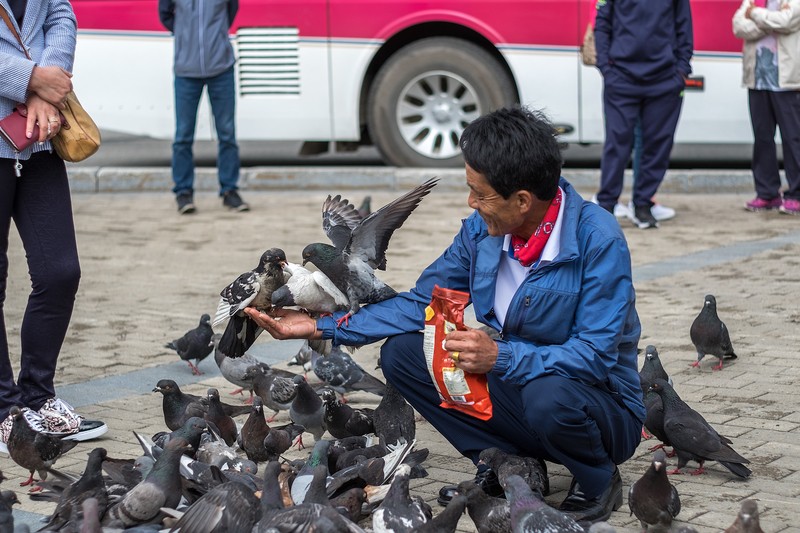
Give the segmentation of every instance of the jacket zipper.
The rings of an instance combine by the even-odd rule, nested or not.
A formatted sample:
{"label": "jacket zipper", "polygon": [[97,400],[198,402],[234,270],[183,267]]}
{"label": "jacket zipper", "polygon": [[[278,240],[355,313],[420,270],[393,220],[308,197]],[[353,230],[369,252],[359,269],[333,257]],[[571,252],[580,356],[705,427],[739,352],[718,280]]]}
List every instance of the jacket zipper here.
{"label": "jacket zipper", "polygon": [[198,26],[199,44],[200,66],[203,77],[206,77],[206,71],[205,50],[204,46],[205,41],[204,36],[204,0],[198,0]]}

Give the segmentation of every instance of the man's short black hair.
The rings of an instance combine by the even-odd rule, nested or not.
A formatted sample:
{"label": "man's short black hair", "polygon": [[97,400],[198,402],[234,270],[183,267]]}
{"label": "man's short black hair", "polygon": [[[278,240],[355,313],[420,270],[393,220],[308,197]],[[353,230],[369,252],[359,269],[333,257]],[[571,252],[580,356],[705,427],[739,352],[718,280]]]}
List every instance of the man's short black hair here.
{"label": "man's short black hair", "polygon": [[530,191],[540,200],[550,200],[555,196],[559,182],[562,160],[554,126],[543,113],[516,106],[500,109],[478,118],[467,126],[461,136],[460,145],[466,163],[474,170],[484,175],[494,190],[506,199],[513,193],[520,190]]}

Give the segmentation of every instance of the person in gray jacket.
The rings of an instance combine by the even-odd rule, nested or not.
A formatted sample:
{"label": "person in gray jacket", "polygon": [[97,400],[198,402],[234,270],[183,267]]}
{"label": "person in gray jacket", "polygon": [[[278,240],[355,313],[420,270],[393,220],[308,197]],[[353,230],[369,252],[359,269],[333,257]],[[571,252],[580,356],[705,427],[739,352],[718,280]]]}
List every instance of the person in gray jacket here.
{"label": "person in gray jacket", "polygon": [[[733,31],[736,37],[743,39],[743,83],[748,89],[748,100],[754,139],[752,161],[751,165],[755,186],[756,197],[744,205],[749,212],[777,209],[786,214],[800,215],[800,0],[744,0],[733,18]],[[781,197],[780,189],[781,183],[775,143],[776,126],[780,127],[786,176],[789,187]]]}
{"label": "person in gray jacket", "polygon": [[237,211],[248,211],[249,207],[237,192],[240,169],[239,152],[235,134],[235,106],[236,98],[234,74],[235,57],[229,38],[229,31],[238,10],[238,0],[159,0],[159,14],[161,22],[174,36],[174,81],[176,126],[172,160],[172,173],[178,210],[182,214],[194,213],[196,209],[193,199],[194,183],[193,145],[198,106],[205,86],[211,103],[218,140],[218,178],[224,206]]}

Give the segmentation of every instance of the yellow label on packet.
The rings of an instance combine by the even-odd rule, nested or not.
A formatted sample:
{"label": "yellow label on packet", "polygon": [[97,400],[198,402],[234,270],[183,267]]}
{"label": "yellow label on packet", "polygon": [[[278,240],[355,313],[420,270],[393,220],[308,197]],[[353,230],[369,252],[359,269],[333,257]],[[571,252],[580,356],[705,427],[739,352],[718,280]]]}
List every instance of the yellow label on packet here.
{"label": "yellow label on packet", "polygon": [[425,310],[425,320],[426,322],[430,321],[433,317],[435,312],[434,311],[431,306],[427,306]]}

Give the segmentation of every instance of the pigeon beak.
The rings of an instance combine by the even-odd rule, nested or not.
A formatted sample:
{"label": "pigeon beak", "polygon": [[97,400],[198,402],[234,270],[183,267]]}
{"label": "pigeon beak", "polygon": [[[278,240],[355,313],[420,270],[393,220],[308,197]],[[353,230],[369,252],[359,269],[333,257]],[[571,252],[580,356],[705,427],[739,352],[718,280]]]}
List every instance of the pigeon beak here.
{"label": "pigeon beak", "polygon": [[152,389],[152,392],[161,392],[162,390],[161,388],[157,387],[156,387]]}
{"label": "pigeon beak", "polygon": [[655,461],[654,460],[653,465],[656,471],[658,471],[663,467],[663,463],[659,461]]}
{"label": "pigeon beak", "polygon": [[304,257],[302,264],[302,266],[304,266],[308,263],[308,259],[305,259]]}

